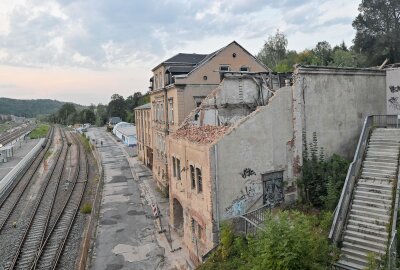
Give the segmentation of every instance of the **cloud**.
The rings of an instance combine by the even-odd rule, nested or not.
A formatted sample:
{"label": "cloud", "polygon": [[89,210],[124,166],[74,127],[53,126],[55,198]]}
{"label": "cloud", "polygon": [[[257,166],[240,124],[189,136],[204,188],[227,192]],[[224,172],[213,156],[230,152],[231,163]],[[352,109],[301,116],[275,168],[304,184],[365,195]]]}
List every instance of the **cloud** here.
{"label": "cloud", "polygon": [[[171,52],[188,49],[196,42],[202,43],[206,40],[221,37],[221,40],[254,40],[260,49],[263,41],[278,28],[288,35],[290,44],[290,36],[308,35],[313,38],[317,32],[336,25],[341,27],[346,24],[348,29],[352,29],[351,22],[356,14],[357,5],[343,0],[332,1],[326,0],[286,0],[276,1],[254,0],[206,0],[200,1],[178,0],[158,0],[137,1],[115,0],[2,0],[0,7],[0,64],[22,66],[47,67],[51,66],[66,67],[80,67],[99,70],[113,68],[131,67],[140,65],[149,66],[155,65],[163,59],[171,56]],[[209,52],[227,44],[210,44]],[[352,37],[339,39],[351,40]],[[331,33],[337,36],[341,33]],[[314,44],[319,40],[313,40]]]}

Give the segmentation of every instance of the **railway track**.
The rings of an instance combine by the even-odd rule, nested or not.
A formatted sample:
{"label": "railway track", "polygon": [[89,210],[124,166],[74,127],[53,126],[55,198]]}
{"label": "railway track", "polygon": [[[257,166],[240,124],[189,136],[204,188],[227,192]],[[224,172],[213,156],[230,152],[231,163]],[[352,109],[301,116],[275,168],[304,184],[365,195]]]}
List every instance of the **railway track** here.
{"label": "railway track", "polygon": [[34,129],[35,126],[34,125],[30,125],[28,126],[23,128],[7,133],[0,136],[0,144],[5,145],[11,142],[21,136],[25,133]]}
{"label": "railway track", "polygon": [[[73,149],[75,164],[70,164],[70,170],[68,175],[65,166],[68,154],[71,150],[71,139],[67,140],[67,137],[60,128],[62,142],[54,154],[54,160],[44,179],[38,182],[32,181],[51,144],[55,145],[53,141],[56,132],[52,128],[48,135],[49,139],[45,147],[30,164],[14,187],[0,204],[0,269],[55,269],[65,246],[84,194],[88,177],[88,158],[82,145],[76,136],[72,136],[76,146]],[[37,193],[26,192],[36,185]],[[69,184],[69,188],[64,190],[63,182]],[[17,229],[14,223],[17,219],[18,223]]]}
{"label": "railway track", "polygon": [[43,241],[46,230],[48,224],[55,200],[55,196],[57,192],[59,185],[65,166],[68,149],[67,142],[63,130],[61,129],[62,146],[56,156],[56,161],[52,166],[49,173],[46,176],[45,183],[41,191],[41,193],[37,202],[32,209],[32,214],[28,224],[24,232],[23,237],[20,242],[17,251],[14,255],[14,257],[7,269],[29,269],[35,257],[37,251],[40,247]]}
{"label": "railway track", "polygon": [[79,146],[79,166],[78,166],[74,176],[73,186],[69,190],[68,198],[56,220],[55,225],[50,229],[49,233],[44,242],[43,245],[39,251],[33,265],[30,269],[56,269],[59,259],[64,248],[77,213],[83,197],[87,182],[88,176],[88,159],[81,143],[77,142]]}
{"label": "railway track", "polygon": [[18,182],[1,200],[0,205],[0,235],[6,223],[28,186],[33,176],[37,171],[40,165],[43,160],[45,155],[49,148],[53,139],[54,133],[54,129],[52,128],[48,136],[49,140],[44,149],[40,152],[36,158],[32,160],[18,180],[14,180]]}

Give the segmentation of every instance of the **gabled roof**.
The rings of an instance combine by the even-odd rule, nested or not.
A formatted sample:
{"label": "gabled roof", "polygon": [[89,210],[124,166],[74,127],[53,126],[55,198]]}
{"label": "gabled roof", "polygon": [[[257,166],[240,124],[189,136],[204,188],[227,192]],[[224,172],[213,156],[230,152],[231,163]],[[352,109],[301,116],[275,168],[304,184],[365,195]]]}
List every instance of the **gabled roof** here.
{"label": "gabled roof", "polygon": [[170,66],[167,68],[167,72],[168,71],[172,73],[187,73],[194,69],[196,67],[192,66]]}
{"label": "gabled roof", "polygon": [[194,66],[204,59],[207,55],[205,54],[191,54],[183,53],[179,53],[174,56],[164,61],[158,65],[154,68],[151,70],[153,71],[159,67],[164,64],[164,65],[179,64],[183,65],[185,64]]}
{"label": "gabled roof", "polygon": [[185,76],[188,76],[194,72],[208,62],[213,58],[216,56],[226,48],[230,46],[232,44],[234,44],[241,48],[243,51],[252,57],[262,66],[266,69],[266,70],[271,72],[272,70],[266,66],[257,58],[249,52],[243,47],[238,43],[236,41],[232,41],[232,42],[218,50],[208,55],[192,70]]}
{"label": "gabled roof", "polygon": [[146,103],[146,104],[139,106],[133,109],[135,110],[146,109],[150,109],[151,108],[151,104],[150,103]]}

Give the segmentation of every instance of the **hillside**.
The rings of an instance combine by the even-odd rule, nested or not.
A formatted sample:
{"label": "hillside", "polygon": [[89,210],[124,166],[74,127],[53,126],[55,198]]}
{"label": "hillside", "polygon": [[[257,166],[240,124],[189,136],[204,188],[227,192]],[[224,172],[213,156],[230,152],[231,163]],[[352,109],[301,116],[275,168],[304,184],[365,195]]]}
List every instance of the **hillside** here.
{"label": "hillside", "polygon": [[46,99],[24,100],[5,98],[0,97],[0,114],[9,114],[17,116],[31,117],[35,117],[41,114],[50,114],[57,111],[66,102],[62,102],[55,100]]}

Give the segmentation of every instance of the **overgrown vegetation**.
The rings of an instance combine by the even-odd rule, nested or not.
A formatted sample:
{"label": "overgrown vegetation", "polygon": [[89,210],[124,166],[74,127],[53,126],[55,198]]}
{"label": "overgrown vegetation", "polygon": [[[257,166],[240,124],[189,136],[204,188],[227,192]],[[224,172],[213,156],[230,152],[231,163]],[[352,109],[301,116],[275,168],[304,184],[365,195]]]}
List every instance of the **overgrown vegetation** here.
{"label": "overgrown vegetation", "polygon": [[89,202],[85,202],[82,207],[81,209],[81,213],[86,214],[90,214],[92,210],[92,204]]}
{"label": "overgrown vegetation", "polygon": [[49,150],[45,153],[44,158],[46,160],[51,156],[53,152],[50,150]]}
{"label": "overgrown vegetation", "polygon": [[200,270],[223,269],[227,270],[232,269],[248,269],[261,270],[265,269],[284,270],[309,270],[326,269],[336,253],[333,247],[329,245],[326,235],[331,223],[332,212],[326,212],[317,214],[308,214],[293,210],[286,210],[267,216],[265,227],[265,232],[260,233],[255,237],[238,236],[234,234],[230,225],[226,224],[222,226],[221,234],[220,245],[217,249],[205,263],[198,268]]}
{"label": "overgrown vegetation", "polygon": [[40,126],[35,129],[29,134],[29,138],[32,139],[34,139],[46,137],[47,134],[49,129],[49,125],[43,124],[40,125]]}
{"label": "overgrown vegetation", "polygon": [[85,150],[88,154],[91,150],[91,145],[88,137],[85,137],[87,136],[83,133],[80,137],[79,135],[79,138],[84,147]]}
{"label": "overgrown vegetation", "polygon": [[347,173],[350,162],[340,156],[335,154],[326,160],[324,155],[324,151],[323,147],[318,147],[317,135],[314,131],[313,136],[313,140],[311,143],[303,142],[303,157],[302,176],[299,180],[299,185],[302,191],[302,197],[303,201],[310,204],[315,207],[330,210],[334,210],[339,199]]}

